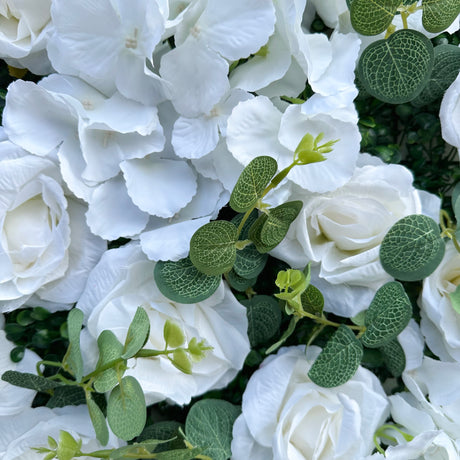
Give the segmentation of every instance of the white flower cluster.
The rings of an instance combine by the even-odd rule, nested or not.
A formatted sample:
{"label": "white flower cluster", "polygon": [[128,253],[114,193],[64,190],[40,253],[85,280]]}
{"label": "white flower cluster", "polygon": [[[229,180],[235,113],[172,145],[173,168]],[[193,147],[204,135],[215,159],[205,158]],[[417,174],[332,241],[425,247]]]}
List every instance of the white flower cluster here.
{"label": "white flower cluster", "polygon": [[[280,170],[292,163],[297,145],[306,133],[337,142],[325,161],[296,167],[266,201],[274,206],[289,200],[302,200],[303,207],[285,239],[271,254],[299,269],[312,264],[312,283],[324,293],[326,311],[349,318],[366,309],[378,288],[391,279],[380,264],[378,253],[384,235],[397,220],[410,214],[425,214],[438,221],[440,199],[414,188],[412,173],[403,166],[389,165],[360,151],[358,116],[353,102],[358,93],[354,82],[356,62],[366,40],[351,30],[346,0],[5,0],[0,1],[0,56],[11,66],[25,68],[44,76],[38,83],[16,80],[7,90],[0,144],[0,313],[38,304],[52,311],[79,307],[85,315],[81,346],[88,371],[97,359],[97,335],[109,328],[122,342],[138,305],[145,309],[151,324],[147,347],[163,349],[162,329],[168,319],[179,324],[187,338],[203,340],[213,348],[186,376],[164,358],[130,360],[127,374],[138,378],[149,405],[163,400],[183,405],[206,391],[226,386],[243,366],[249,348],[247,312],[224,282],[208,300],[187,306],[165,298],[154,283],[153,270],[157,261],[176,261],[188,255],[190,238],[197,229],[219,215],[245,165],[260,154],[275,157]],[[426,282],[420,300],[423,334],[432,352],[449,363],[422,359],[424,340],[415,321],[398,337],[408,359],[404,376],[408,392],[388,398],[375,375],[361,367],[351,381],[334,389],[322,389],[309,380],[307,373],[319,349],[283,348],[254,374],[243,397],[242,413],[234,425],[233,459],[335,460],[374,458],[372,435],[390,414],[415,437],[409,444],[402,439],[388,450],[388,459],[429,458],[459,458],[460,440],[456,390],[444,384],[460,371],[460,315],[452,309],[448,295],[460,284],[460,256],[450,247],[440,267]],[[82,439],[86,451],[98,449],[86,409],[31,409],[32,392],[2,386],[0,414],[0,456],[6,460],[32,458],[29,447],[46,446],[46,435],[58,436],[61,428]],[[460,79],[447,92],[440,111],[445,140],[460,149]],[[308,31],[315,12],[334,30],[330,37]],[[2,371],[14,368],[8,357],[11,347],[0,330]],[[39,358],[28,352],[17,370],[31,372]],[[303,91],[307,82],[314,94],[304,103],[287,104]],[[107,242],[122,239],[133,240],[123,246],[107,251]],[[117,447],[123,443],[111,438],[108,446]]]}

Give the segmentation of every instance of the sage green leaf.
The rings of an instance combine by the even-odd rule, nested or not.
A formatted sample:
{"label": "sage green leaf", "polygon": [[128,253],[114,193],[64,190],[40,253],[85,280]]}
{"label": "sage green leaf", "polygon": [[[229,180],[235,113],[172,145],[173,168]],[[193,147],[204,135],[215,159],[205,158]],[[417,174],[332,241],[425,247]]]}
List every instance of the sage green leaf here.
{"label": "sage green leaf", "polygon": [[87,394],[86,400],[90,417],[95,431],[97,440],[104,446],[108,443],[109,437],[109,433],[105,417],[101,410],[97,404],[92,398],[90,394]]}
{"label": "sage green leaf", "polygon": [[161,452],[167,450],[179,449],[184,447],[184,443],[179,431],[179,429],[184,429],[184,426],[180,423],[176,421],[160,421],[147,426],[144,429],[137,439],[138,442],[155,439],[165,441],[165,443],[160,444],[155,450],[155,452]]}
{"label": "sage green leaf", "polygon": [[37,391],[45,392],[56,388],[63,385],[62,383],[50,380],[44,377],[29,373],[25,373],[9,370],[2,374],[1,379],[13,385]]}
{"label": "sage green leaf", "polygon": [[236,252],[236,257],[233,269],[239,276],[250,279],[255,278],[260,274],[265,266],[268,259],[268,254],[261,254],[253,244],[251,244],[243,249]]}
{"label": "sage green leaf", "polygon": [[350,328],[342,324],[328,341],[308,372],[309,378],[316,384],[322,387],[329,388],[338,386],[343,384],[353,377],[357,370],[361,361],[363,354],[363,349],[362,345]]}
{"label": "sage green leaf", "polygon": [[460,314],[460,285],[458,286],[457,286],[455,291],[450,293],[449,296],[453,308],[456,312]]}
{"label": "sage green leaf", "polygon": [[390,25],[395,15],[400,4],[400,0],[354,0],[350,7],[350,16],[352,27],[359,33],[363,35],[377,35],[385,31]]}
{"label": "sage green leaf", "polygon": [[158,453],[155,458],[157,460],[190,460],[194,459],[199,455],[203,453],[203,448],[199,447],[197,447],[190,449],[178,449],[170,451]]}
{"label": "sage green leaf", "polygon": [[398,340],[395,338],[388,342],[380,348],[383,358],[385,364],[388,369],[395,378],[400,377],[405,368],[406,364],[406,359],[404,351]]}
{"label": "sage green leaf", "polygon": [[452,208],[453,209],[455,218],[457,222],[457,225],[460,229],[460,182],[458,182],[454,188],[452,192],[451,200]]}
{"label": "sage green leaf", "polygon": [[236,184],[232,192],[229,203],[231,208],[238,212],[245,212],[254,207],[272,178],[275,174],[277,170],[277,163],[275,159],[269,156],[260,156],[253,159],[245,168],[238,179]]}
{"label": "sage green leaf", "polygon": [[128,359],[135,355],[145,344],[148,338],[150,330],[150,321],[146,312],[142,307],[138,307],[129,327],[121,358]]}
{"label": "sage green leaf", "polygon": [[236,258],[236,251],[235,244],[237,240],[237,228],[233,223],[226,221],[213,221],[203,226],[197,230],[191,238],[190,247],[190,259],[197,269],[207,275],[220,275],[228,271],[232,268]]}
{"label": "sage green leaf", "polygon": [[320,290],[313,285],[309,284],[306,289],[301,295],[301,299],[302,309],[307,312],[321,317],[324,305],[324,298]]}
{"label": "sage green leaf", "polygon": [[83,361],[80,348],[80,336],[84,315],[82,311],[74,307],[69,313],[67,319],[69,346],[66,356],[66,360],[74,375],[77,382],[81,381],[83,374]]}
{"label": "sage green leaf", "polygon": [[234,422],[240,413],[240,408],[224,400],[205,399],[199,401],[192,406],[187,416],[185,426],[187,440],[194,446],[199,447],[205,447],[202,454],[210,457],[214,460],[227,460],[231,455],[231,451],[230,446],[232,438],[232,430]]}
{"label": "sage green leaf", "polygon": [[257,277],[251,278],[244,278],[239,275],[232,269],[227,275],[227,280],[230,286],[234,289],[239,292],[243,292],[255,284],[257,280]]}
{"label": "sage green leaf", "polygon": [[75,406],[83,404],[86,402],[84,390],[81,387],[72,385],[65,385],[56,387],[53,394],[46,404],[46,407],[50,408],[50,409],[68,406],[69,405],[73,405]]}
{"label": "sage green leaf", "polygon": [[157,286],[163,295],[174,302],[189,304],[200,302],[211,296],[216,291],[220,284],[222,276],[218,275],[209,276],[199,271],[193,264],[189,257],[187,257],[175,262],[171,261],[160,261],[156,263],[154,271],[154,276]]}
{"label": "sage green leaf", "polygon": [[395,278],[404,281],[417,281],[427,277],[435,270],[443,258],[445,250],[445,243],[441,237],[438,225],[434,220],[427,216],[423,215],[409,215],[399,220],[393,225],[385,236],[381,244],[380,251],[380,261],[385,271]]}
{"label": "sage green leaf", "polygon": [[172,355],[171,362],[174,366],[182,372],[186,374],[192,374],[192,363],[190,358],[187,352],[183,348],[179,348],[174,351]]}
{"label": "sage green leaf", "polygon": [[[99,351],[99,358],[96,367],[96,369],[100,368],[108,363],[121,357],[124,348],[123,346],[112,332],[108,330],[104,330],[99,336],[97,340]],[[95,378],[93,385],[95,390],[100,393],[104,393],[113,389],[116,385],[118,383],[117,370],[113,367],[106,370]]]}
{"label": "sage green leaf", "polygon": [[143,391],[137,380],[131,376],[124,376],[119,385],[114,388],[109,396],[107,408],[107,419],[110,427],[114,434],[120,438],[126,441],[130,440],[141,433],[146,423],[146,405]]}
{"label": "sage green leaf", "polygon": [[406,327],[412,315],[412,305],[401,283],[395,281],[391,281],[382,286],[376,293],[366,313],[365,322],[366,330],[361,338],[362,342],[366,347],[373,348],[377,348],[381,347],[394,338]]}
{"label": "sage green leaf", "polygon": [[423,26],[428,32],[435,33],[439,33],[448,28],[460,13],[460,4],[458,0],[423,0],[422,3],[423,10],[422,21]]}
{"label": "sage green leaf", "polygon": [[296,325],[298,321],[298,317],[292,316],[289,324],[287,328],[284,332],[279,340],[268,348],[265,353],[267,354],[271,353],[277,349],[291,336],[295,329]]}
{"label": "sage green leaf", "polygon": [[434,65],[429,79],[422,91],[411,103],[416,106],[421,106],[429,104],[442,97],[444,93],[454,81],[457,77],[460,71],[460,48],[454,45],[448,44],[443,44],[434,48]]}
{"label": "sage green leaf", "polygon": [[357,70],[359,78],[367,91],[375,97],[385,102],[396,104],[408,102],[415,98],[427,84],[432,71],[434,60],[434,52],[433,47],[429,39],[419,32],[411,29],[402,29],[392,34],[389,38],[376,41],[369,45],[363,52],[360,58]]}
{"label": "sage green leaf", "polygon": [[[157,447],[168,443],[168,439],[167,441],[161,440],[150,439],[142,442],[136,442],[132,444],[113,450],[110,454],[109,458],[113,460],[125,460],[129,458],[133,458],[134,460],[138,456],[145,455],[146,450],[151,453],[157,451]],[[154,457],[147,457],[157,459],[161,457],[156,456]]]}
{"label": "sage green leaf", "polygon": [[248,336],[250,341],[251,347],[255,347],[268,341],[274,337],[278,333],[281,323],[281,310],[277,301],[272,296],[264,295],[257,295],[249,299],[240,302],[247,308],[248,328]]}
{"label": "sage green leaf", "polygon": [[299,214],[302,207],[302,201],[290,201],[274,208],[270,209],[268,214],[262,214],[251,227],[249,233],[249,237],[254,243],[257,249],[260,253],[264,253],[268,252],[278,245],[283,240],[287,233],[291,224]]}

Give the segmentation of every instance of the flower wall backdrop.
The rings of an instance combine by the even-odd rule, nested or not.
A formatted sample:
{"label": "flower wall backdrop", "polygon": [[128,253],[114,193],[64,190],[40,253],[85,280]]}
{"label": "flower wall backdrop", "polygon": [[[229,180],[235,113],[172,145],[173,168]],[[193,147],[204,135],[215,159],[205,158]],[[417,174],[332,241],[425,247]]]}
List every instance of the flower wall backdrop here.
{"label": "flower wall backdrop", "polygon": [[457,1],[277,0],[6,0],[0,3],[0,96],[2,100],[0,143],[0,291],[1,337],[0,456],[6,460],[96,458],[336,460],[458,458],[460,450],[457,390],[460,355],[460,156],[460,5]]}

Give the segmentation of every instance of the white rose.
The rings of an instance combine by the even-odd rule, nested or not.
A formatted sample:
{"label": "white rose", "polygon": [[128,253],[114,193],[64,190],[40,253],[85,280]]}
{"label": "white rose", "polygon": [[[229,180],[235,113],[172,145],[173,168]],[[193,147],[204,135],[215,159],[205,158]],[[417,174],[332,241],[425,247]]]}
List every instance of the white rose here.
{"label": "white rose", "polygon": [[196,304],[179,304],[167,299],[159,292],[153,277],[154,263],[148,260],[136,243],[107,252],[90,275],[86,289],[77,305],[85,314],[86,327],[83,331],[81,341],[88,373],[96,363],[98,355],[96,339],[104,329],[111,330],[123,344],[129,325],[139,305],[145,309],[150,319],[150,335],[145,348],[161,350],[165,347],[162,328],[168,319],[180,325],[188,341],[195,337],[213,347],[200,362],[194,363],[190,375],[182,373],[165,357],[132,359],[128,361],[129,368],[125,374],[137,378],[145,393],[147,405],[166,399],[182,404],[188,404],[191,398],[211,389],[225,387],[242,367],[250,348],[248,339],[246,310],[223,283],[213,295],[204,301]]}
{"label": "white rose", "polygon": [[[0,416],[10,416],[18,413],[30,406],[36,394],[34,390],[27,389],[12,385],[0,379]],[[4,331],[0,329],[0,376],[5,372],[9,370],[20,372],[36,373],[35,364],[42,359],[35,353],[30,350],[26,349],[23,359],[18,363],[12,362],[10,358],[10,351],[14,348],[14,344],[7,339]]]}
{"label": "white rose", "polygon": [[273,252],[275,256],[287,262],[296,268],[304,268],[310,261],[314,267],[312,282],[322,291],[326,299],[325,310],[347,317],[353,316],[367,307],[377,289],[392,278],[384,271],[379,259],[379,250],[382,239],[393,224],[404,216],[423,213],[437,219],[439,211],[439,199],[433,195],[415,189],[412,184],[413,176],[407,168],[399,165],[386,165],[377,158],[362,154],[359,165],[350,180],[340,188],[332,192],[320,194],[313,194],[294,188],[288,200],[302,200],[304,204],[300,214],[291,226],[286,238]]}
{"label": "white rose", "polygon": [[[52,410],[45,407],[31,408],[13,416],[0,417],[0,457],[4,460],[43,460],[44,455],[34,451],[33,447],[42,447],[49,448],[48,435],[58,442],[60,430],[69,432],[77,442],[82,441],[81,452],[89,453],[103,449],[109,449],[121,447],[126,444],[111,433],[107,445],[103,447],[97,440],[86,406],[80,406],[69,406],[59,409]],[[95,457],[83,456],[78,458],[82,460],[89,460]]]}
{"label": "white rose", "polygon": [[320,351],[319,347],[309,347],[305,358],[303,346],[281,349],[276,356],[270,356],[252,376],[243,395],[242,413],[235,422],[233,430],[232,452],[234,460],[282,460],[342,460],[359,459],[373,451],[373,433],[385,420],[389,411],[388,401],[378,379],[369,371],[360,367],[352,379],[340,386],[333,388],[322,388],[311,382],[307,375],[309,369]]}
{"label": "white rose", "polygon": [[448,242],[443,260],[434,272],[424,280],[422,293],[418,302],[421,309],[421,330],[431,351],[445,361],[455,361],[460,362],[460,314],[455,311],[450,300],[449,294],[455,291],[460,282],[460,255],[454,246],[452,242]]}
{"label": "white rose", "polygon": [[95,265],[106,246],[103,240],[91,234],[85,222],[85,208],[80,202],[65,196],[61,183],[61,178],[58,166],[52,161],[29,154],[8,141],[2,141],[0,145],[0,153],[2,158],[0,162],[0,218],[2,234],[0,245],[0,308],[4,312],[21,306],[35,293],[34,303],[46,306],[48,301],[55,304],[68,304],[55,307],[64,308],[77,301],[84,287],[89,270]]}
{"label": "white rose", "polygon": [[38,74],[44,74],[49,73],[52,69],[47,57],[45,49],[51,28],[51,17],[50,12],[51,4],[51,0],[1,0],[0,5],[0,57],[4,59],[11,65],[18,67],[25,67]]}
{"label": "white rose", "polygon": [[458,149],[460,149],[460,74],[447,90],[443,97],[440,109],[440,118],[443,138],[447,142]]}

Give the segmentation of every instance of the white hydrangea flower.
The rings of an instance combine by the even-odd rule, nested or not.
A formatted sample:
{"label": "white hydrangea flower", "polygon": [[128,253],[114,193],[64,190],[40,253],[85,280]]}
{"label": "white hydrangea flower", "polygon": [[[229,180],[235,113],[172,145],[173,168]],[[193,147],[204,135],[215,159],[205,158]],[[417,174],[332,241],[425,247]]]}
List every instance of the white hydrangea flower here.
{"label": "white hydrangea flower", "polygon": [[280,112],[268,98],[260,96],[237,105],[228,120],[227,129],[227,141],[228,149],[239,162],[246,166],[255,156],[266,155],[274,157],[278,163],[279,171],[290,165],[294,159],[294,152],[302,138],[308,133],[315,137],[324,132],[324,141],[338,140],[332,152],[328,154],[326,161],[294,167],[286,179],[308,191],[317,192],[326,192],[336,189],[346,183],[353,173],[360,146],[360,136],[357,124],[357,115],[351,100],[347,98],[343,100],[334,96],[327,97],[315,95],[302,105],[293,104],[286,109],[284,113]]}
{"label": "white hydrangea flower", "polygon": [[29,154],[9,141],[2,141],[0,145],[1,158],[0,163],[0,193],[2,197],[0,208],[2,235],[0,247],[0,309],[5,312],[20,307],[34,295],[33,302],[52,308],[69,308],[71,304],[77,301],[84,287],[88,273],[95,265],[106,248],[106,242],[90,233],[85,221],[86,206],[71,196],[65,194],[58,166],[52,160]]}
{"label": "white hydrangea flower", "polygon": [[110,96],[116,89],[126,97],[148,105],[154,105],[166,99],[166,89],[162,81],[149,67],[153,66],[152,58],[155,48],[160,41],[165,28],[165,20],[156,1],[142,0],[133,0],[128,3],[122,0],[54,0],[51,11],[55,31],[48,42],[48,53],[54,68],[60,73],[78,76]]}
{"label": "white hydrangea flower", "polygon": [[[87,453],[105,449],[119,448],[127,444],[123,441],[119,440],[111,432],[107,446],[102,446],[97,440],[86,405],[70,406],[58,409],[49,409],[45,407],[29,408],[16,415],[0,417],[0,457],[4,460],[43,460],[44,455],[32,450],[33,447],[42,447],[49,448],[48,435],[58,441],[61,430],[69,432],[77,442],[81,440],[82,444],[81,451]],[[95,457],[83,456],[78,458],[84,460],[90,460]]]}
{"label": "white hydrangea flower", "polygon": [[460,255],[450,240],[446,246],[444,258],[434,272],[424,280],[422,292],[418,302],[421,310],[421,329],[429,348],[444,361],[455,361],[460,362],[460,314],[455,311],[449,296],[457,287],[460,283]]}
{"label": "white hydrangea flower", "polygon": [[236,420],[233,428],[232,459],[237,460],[279,460],[283,459],[296,460],[342,460],[359,459],[373,452],[373,432],[385,421],[389,412],[388,400],[379,381],[373,373],[360,366],[353,378],[344,384],[334,388],[322,388],[313,383],[307,376],[308,371],[321,350],[314,346],[308,348],[305,357],[304,346],[282,348],[278,353],[267,358],[258,370],[251,377],[243,395],[242,413]]}
{"label": "white hydrangea flower", "polygon": [[36,74],[45,74],[53,71],[45,50],[52,27],[50,11],[52,0],[1,0],[0,5],[0,57],[12,66],[20,68],[27,68]]}
{"label": "white hydrangea flower", "polygon": [[188,375],[181,372],[165,357],[130,359],[126,375],[133,375],[142,386],[148,405],[167,399],[178,404],[188,404],[191,398],[209,390],[226,386],[242,367],[250,348],[248,339],[246,310],[235,298],[228,287],[222,283],[216,292],[205,301],[194,304],[179,304],[164,297],[157,288],[153,276],[154,264],[145,257],[137,243],[106,252],[91,274],[86,288],[77,305],[85,314],[86,328],[82,331],[81,344],[88,372],[91,366],[96,364],[98,354],[96,339],[103,330],[110,329],[123,344],[129,325],[139,305],[145,309],[150,320],[150,334],[146,347],[159,350],[164,349],[163,328],[166,320],[176,321],[183,330],[188,341],[194,337],[213,347],[200,362],[193,364],[192,373]]}
{"label": "white hydrangea flower", "polygon": [[392,278],[384,271],[379,259],[380,243],[391,226],[404,216],[423,213],[438,220],[440,200],[429,193],[417,190],[413,186],[413,176],[407,168],[399,165],[387,165],[377,158],[362,154],[359,160],[359,164],[350,180],[335,191],[321,194],[308,193],[297,187],[292,190],[288,200],[302,200],[304,204],[298,217],[291,225],[286,237],[272,253],[295,268],[304,268],[310,261],[312,265],[312,283],[320,289],[325,297],[325,310],[346,317],[350,317],[367,308],[377,289]]}
{"label": "white hydrangea flower", "polygon": [[[19,413],[25,409],[30,407],[36,394],[36,391],[12,385],[3,380],[0,380],[0,418],[5,417],[12,416]],[[7,339],[4,331],[0,329],[0,375],[9,370],[19,372],[36,373],[36,363],[42,359],[31,350],[25,349],[24,358],[18,363],[11,362],[10,353],[13,349],[15,345]]]}

